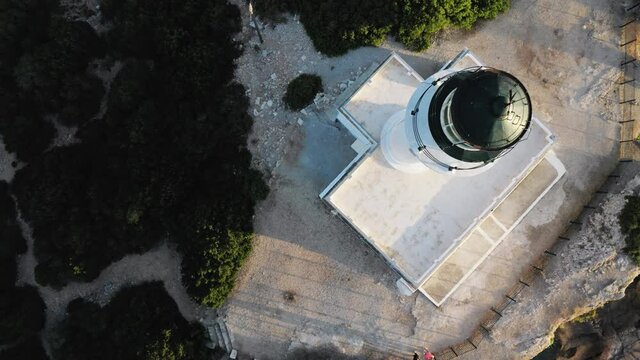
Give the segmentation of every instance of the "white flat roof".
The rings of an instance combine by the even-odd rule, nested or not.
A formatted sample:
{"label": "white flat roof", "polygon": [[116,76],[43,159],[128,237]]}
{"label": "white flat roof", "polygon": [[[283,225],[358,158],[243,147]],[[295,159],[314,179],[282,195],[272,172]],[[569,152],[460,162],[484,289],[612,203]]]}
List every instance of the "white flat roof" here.
{"label": "white flat roof", "polygon": [[[373,142],[367,152],[359,155],[323,195],[325,199],[415,287],[424,293],[437,305],[442,303],[519,221],[532,206],[560,177],[564,171],[561,165],[543,168],[539,182],[523,195],[515,190],[518,185],[542,160],[552,142],[552,134],[535,118],[528,135],[509,153],[500,159],[486,172],[470,177],[457,177],[430,171],[419,174],[407,174],[392,168],[386,161],[378,144],[382,127],[389,117],[405,107],[414,91],[422,80],[398,55],[393,55],[369,78],[339,110],[339,118],[352,131],[364,131]],[[514,196],[503,207],[498,206],[513,192]],[[501,212],[499,220],[490,214],[498,208]],[[457,269],[454,276],[446,275]],[[471,240],[480,236],[481,240]]]}

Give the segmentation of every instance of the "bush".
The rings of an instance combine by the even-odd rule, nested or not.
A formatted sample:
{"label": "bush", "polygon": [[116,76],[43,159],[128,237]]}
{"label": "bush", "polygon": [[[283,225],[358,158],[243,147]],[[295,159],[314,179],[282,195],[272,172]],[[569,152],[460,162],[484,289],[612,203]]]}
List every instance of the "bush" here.
{"label": "bush", "polygon": [[640,265],[640,231],[636,231],[627,235],[626,242],[627,246],[625,250],[634,260],[639,267]]}
{"label": "bush", "polygon": [[105,307],[78,298],[70,302],[67,308],[68,315],[61,325],[62,343],[54,350],[55,358],[69,360],[93,359],[98,360],[125,359],[156,360],[201,360],[213,358],[212,353],[205,345],[207,338],[205,329],[199,323],[190,323],[183,318],[173,300],[167,293],[162,283],[152,282],[119,290]]}
{"label": "bush", "polygon": [[635,261],[640,267],[640,197],[636,196],[628,196],[626,204],[619,217],[620,226],[623,232],[626,236],[626,242],[627,246],[625,250]]}
{"label": "bush", "polygon": [[17,221],[17,215],[14,201],[10,196],[8,190],[8,185],[5,181],[0,181],[0,292],[13,288],[16,281],[16,255],[24,253],[27,249],[27,245]]}
{"label": "bush", "polygon": [[0,257],[8,256],[15,257],[16,254],[24,254],[27,250],[26,240],[23,236],[17,220],[17,215],[15,203],[9,192],[9,185],[4,181],[0,181]]}
{"label": "bush", "polygon": [[509,8],[511,0],[374,0],[370,1],[344,0],[331,0],[316,2],[266,0],[257,2],[256,11],[263,16],[278,20],[281,12],[286,11],[300,14],[300,19],[317,50],[331,56],[340,55],[351,49],[363,46],[379,46],[387,35],[394,35],[411,50],[418,51],[426,49],[430,44],[434,35],[446,28],[453,27],[468,29],[479,19],[492,19]]}
{"label": "bush", "polygon": [[625,206],[622,211],[619,218],[621,228],[623,232],[627,234],[640,229],[640,196],[627,196]]}
{"label": "bush", "polygon": [[81,21],[69,21],[57,13],[58,4],[57,0],[4,0],[0,6],[0,43],[0,129],[7,151],[15,153],[21,161],[32,162],[48,148],[55,134],[55,129],[50,121],[46,119],[46,115],[59,115],[60,122],[66,125],[76,125],[85,121],[98,111],[104,88],[101,81],[87,74],[87,65],[94,58],[104,56],[104,43],[88,23]]}
{"label": "bush", "polygon": [[10,344],[38,333],[44,325],[45,319],[45,305],[36,288],[28,286],[24,287],[17,287],[0,293],[0,325],[0,345]]}
{"label": "bush", "polygon": [[63,85],[60,96],[62,104],[58,119],[61,124],[68,126],[80,125],[89,120],[98,112],[103,97],[105,92],[102,81],[98,77],[86,75],[88,76],[76,76],[68,77],[63,81]]}
{"label": "bush", "polygon": [[290,82],[288,85],[286,93],[283,100],[291,110],[299,111],[312,103],[317,93],[321,92],[323,89],[322,80],[319,76],[312,74],[301,74]]}
{"label": "bush", "polygon": [[15,153],[20,160],[30,162],[35,159],[49,147],[56,131],[52,123],[43,119],[39,113],[27,109],[26,103],[21,114],[8,114],[7,117],[0,117],[0,135],[2,135],[6,150],[11,153]]}
{"label": "bush", "polygon": [[220,307],[233,288],[235,277],[251,249],[251,242],[253,234],[249,233],[228,231],[226,233],[215,225],[201,227],[194,235],[193,240],[200,243],[195,246],[183,247],[184,258],[183,263],[183,281],[190,296],[198,302],[211,307]]}
{"label": "bush", "polygon": [[49,359],[42,345],[41,340],[39,336],[31,336],[26,340],[22,342],[16,346],[5,350],[0,352],[0,359],[3,360],[49,360]]}

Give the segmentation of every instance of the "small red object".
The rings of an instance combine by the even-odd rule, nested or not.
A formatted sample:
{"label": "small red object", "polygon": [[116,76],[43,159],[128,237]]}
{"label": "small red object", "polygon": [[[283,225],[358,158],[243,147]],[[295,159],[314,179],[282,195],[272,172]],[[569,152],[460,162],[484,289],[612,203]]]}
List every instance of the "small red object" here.
{"label": "small red object", "polygon": [[434,357],[432,353],[427,349],[425,349],[424,358],[426,360],[434,360]]}

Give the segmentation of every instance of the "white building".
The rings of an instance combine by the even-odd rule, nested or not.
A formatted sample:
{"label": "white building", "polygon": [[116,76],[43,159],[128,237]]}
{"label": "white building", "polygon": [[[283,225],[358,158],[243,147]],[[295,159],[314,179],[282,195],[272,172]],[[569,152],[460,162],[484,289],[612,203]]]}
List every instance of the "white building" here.
{"label": "white building", "polygon": [[338,109],[337,118],[356,138],[352,146],[357,155],[319,196],[329,204],[378,251],[399,274],[398,287],[404,295],[419,291],[439,307],[477,267],[564,174],[565,168],[550,149],[555,137],[532,113],[531,102],[524,86],[512,75],[483,66],[474,55],[465,50],[426,81],[396,54],[392,54]]}

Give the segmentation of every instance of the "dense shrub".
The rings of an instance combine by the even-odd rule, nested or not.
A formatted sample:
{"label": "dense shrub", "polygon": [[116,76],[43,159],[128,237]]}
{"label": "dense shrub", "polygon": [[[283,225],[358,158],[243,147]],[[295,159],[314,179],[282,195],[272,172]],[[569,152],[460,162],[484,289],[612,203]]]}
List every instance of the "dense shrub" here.
{"label": "dense shrub", "polygon": [[15,346],[0,352],[0,360],[49,360],[49,359],[42,345],[40,337],[34,335]]}
{"label": "dense shrub", "polygon": [[640,229],[640,196],[626,196],[626,203],[620,215],[620,224],[621,228],[624,233],[629,233]]}
{"label": "dense shrub", "polygon": [[[13,98],[15,106],[13,110],[9,107],[0,110],[0,131],[5,147],[8,152],[17,154],[18,159],[28,162],[32,161],[48,148],[55,134],[55,129],[51,122],[43,119],[42,115],[31,105],[20,100],[17,96]],[[5,102],[0,99],[0,103]]]}
{"label": "dense shrub", "polygon": [[[28,286],[19,288],[15,286],[17,270],[16,256],[27,251],[27,245],[17,221],[17,215],[15,205],[8,191],[8,184],[0,180],[0,347],[16,344],[20,344],[17,348],[13,348],[0,352],[0,359],[42,359],[41,354],[36,346],[41,346],[33,341],[44,324],[45,317],[44,310],[45,306],[36,288]],[[25,343],[21,344],[27,338],[31,339]]]}
{"label": "dense shrub", "polygon": [[301,74],[289,83],[283,100],[291,110],[299,111],[312,103],[317,93],[321,92],[323,89],[322,81],[319,76],[312,74]]}
{"label": "dense shrub", "polygon": [[0,181],[0,291],[12,289],[16,281],[16,255],[24,253],[27,249],[27,245],[20,228],[17,222],[15,204],[8,191],[8,185],[5,181]]}
{"label": "dense shrub", "polygon": [[47,37],[47,33],[52,13],[56,12],[58,5],[58,0],[2,0],[0,3],[0,73],[4,75],[10,74],[18,59],[23,53],[35,45],[46,41]]}
{"label": "dense shrub", "polygon": [[409,48],[416,51],[424,50],[429,46],[434,35],[445,28],[456,27],[468,30],[477,20],[495,18],[498,14],[507,10],[511,0],[376,0],[368,1],[346,0],[334,0],[311,2],[295,0],[266,0],[257,2],[256,9],[263,16],[277,19],[281,12],[287,11],[300,14],[300,18],[316,48],[327,55],[340,55],[353,48],[370,45],[377,46],[389,35],[394,35]]}
{"label": "dense shrub", "polygon": [[58,12],[58,2],[53,0],[5,0],[0,3],[0,63],[0,133],[9,152],[15,152],[20,160],[31,162],[48,148],[55,133],[55,129],[46,115],[59,115],[60,122],[67,125],[81,124],[97,113],[104,91],[103,82],[87,73],[87,65],[94,58],[104,56],[104,43],[87,22],[65,20]]}
{"label": "dense shrub", "polygon": [[67,308],[68,317],[62,322],[60,334],[63,340],[60,346],[54,350],[54,357],[58,359],[73,360],[91,359],[96,360],[128,359],[151,360],[189,360],[212,359],[212,352],[205,345],[207,339],[205,330],[199,323],[190,323],[183,318],[174,302],[163,287],[162,283],[154,282],[120,290],[104,308],[79,298],[70,302]]}
{"label": "dense shrub", "polygon": [[183,279],[188,291],[195,300],[208,306],[217,307],[221,306],[233,287],[236,274],[251,250],[251,243],[252,237],[250,233],[220,229],[218,225],[213,224],[207,225],[203,224],[194,234],[193,241],[200,242],[196,244],[185,243],[182,247],[184,255]]}
{"label": "dense shrub", "polygon": [[[102,119],[83,124],[77,120],[91,115],[90,109],[100,104],[101,92],[94,92],[91,78],[54,77],[70,80],[51,82],[47,89],[57,88],[68,105],[60,110],[60,121],[80,125],[76,136],[81,142],[57,148],[37,156],[16,174],[12,187],[24,216],[33,228],[35,254],[38,260],[36,279],[40,284],[58,287],[75,280],[89,281],[97,277],[102,269],[127,254],[144,252],[166,237],[175,241],[183,255],[183,279],[190,294],[201,303],[219,306],[232,287],[235,275],[251,246],[253,205],[266,195],[267,189],[260,173],[251,168],[251,156],[246,147],[247,135],[252,125],[244,88],[233,82],[234,60],[241,52],[231,36],[240,29],[239,9],[225,2],[202,0],[104,0],[104,20],[111,24],[107,37],[107,51],[114,60],[122,60],[124,65],[112,82],[106,101],[107,111]],[[97,48],[77,49],[75,45],[85,40],[64,41],[57,38],[44,49],[53,53],[59,48],[68,48],[71,55],[62,57],[64,64],[83,63],[102,51],[99,39],[88,40]],[[64,39],[89,39],[91,34],[75,24],[52,32]],[[58,69],[48,54],[30,62],[32,68]],[[21,86],[32,86],[26,76]]]}
{"label": "dense shrub", "polygon": [[629,196],[626,198],[627,202],[620,215],[620,225],[624,234],[626,235],[626,242],[627,244],[626,251],[636,262],[640,267],[640,196]]}
{"label": "dense shrub", "polygon": [[0,345],[5,344],[11,344],[31,336],[39,332],[44,325],[45,317],[44,313],[45,305],[36,288],[28,286],[26,287],[18,287],[0,292],[0,326]]}

